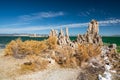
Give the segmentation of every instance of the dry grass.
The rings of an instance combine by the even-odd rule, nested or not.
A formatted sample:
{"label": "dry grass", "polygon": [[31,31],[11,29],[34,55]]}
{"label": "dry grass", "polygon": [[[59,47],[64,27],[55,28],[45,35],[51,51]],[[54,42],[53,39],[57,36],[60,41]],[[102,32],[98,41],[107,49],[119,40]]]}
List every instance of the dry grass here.
{"label": "dry grass", "polygon": [[[21,67],[19,71],[21,73],[25,73],[30,71],[41,70],[45,69],[47,66],[49,62],[46,58],[46,60],[44,59],[43,59],[42,55],[46,55],[44,54],[43,54],[45,50],[52,49],[54,50],[57,46],[57,38],[55,37],[50,37],[46,40],[42,41],[38,41],[32,40],[28,41],[28,40],[23,42],[20,38],[16,40],[11,41],[6,47],[5,52],[5,56],[6,56],[10,55],[15,57],[16,58],[26,58],[28,62],[27,62],[24,64],[21,65],[20,67]],[[26,65],[26,63],[29,63],[31,64]]]}
{"label": "dry grass", "polygon": [[46,41],[36,41],[30,40],[32,41],[26,41],[24,42],[20,39],[16,39],[18,40],[14,40],[9,43],[6,47],[5,51],[5,55],[15,55],[19,54],[23,55],[32,54],[39,54],[43,51],[47,49],[49,47],[46,45]]}
{"label": "dry grass", "polygon": [[32,72],[46,69],[49,62],[49,61],[42,59],[41,56],[39,56],[35,54],[33,55],[27,55],[26,59],[27,57],[27,62],[26,62],[22,64],[21,65],[19,70],[17,71],[21,74],[23,74]]}
{"label": "dry grass", "polygon": [[67,46],[60,48],[57,50],[56,51],[56,56],[54,56],[55,61],[60,65],[63,67],[70,67],[68,68],[72,67],[70,68],[81,66],[82,62],[86,62],[93,57],[94,57],[100,54],[101,52],[101,47],[97,45],[93,44],[78,44],[78,48],[76,49],[70,48],[72,47]]}
{"label": "dry grass", "polygon": [[23,64],[19,67],[21,67],[20,70],[22,73],[25,73],[29,71],[35,71],[36,67],[36,64],[34,63],[32,63],[28,65],[24,64]]}
{"label": "dry grass", "polygon": [[50,36],[47,40],[47,45],[49,48],[50,49],[56,49],[57,47],[57,37],[55,36]]}
{"label": "dry grass", "polygon": [[77,66],[76,59],[73,55],[75,52],[75,50],[69,46],[65,46],[61,48],[62,47],[60,47],[56,49],[55,48],[55,53],[56,54],[52,55],[52,57],[61,67],[68,68],[72,68]]}
{"label": "dry grass", "polygon": [[[98,45],[92,44],[86,43],[88,44],[78,44],[78,48],[73,48],[69,46],[65,46],[61,47],[57,44],[57,38],[53,36],[54,37],[50,37],[46,40],[42,41],[33,41],[35,40],[27,41],[24,42],[20,39],[18,39],[10,42],[7,46],[5,50],[6,55],[11,55],[13,56],[18,55],[16,56],[22,55],[23,58],[27,58],[28,62],[32,63],[29,65],[22,64],[21,67],[20,71],[24,72],[25,70],[25,72],[29,71],[33,71],[37,69],[38,70],[47,68],[47,66],[49,62],[46,58],[46,61],[45,58],[49,55],[50,55],[49,57],[55,60],[57,64],[58,63],[61,67],[70,68],[74,68],[80,66],[81,66],[82,62],[87,62],[89,59],[98,55],[101,53],[101,47]],[[51,51],[55,52],[51,55]],[[45,57],[43,57],[42,58],[43,54]],[[46,52],[47,51],[49,52]]]}
{"label": "dry grass", "polygon": [[76,57],[78,60],[81,66],[82,61],[83,62],[87,62],[89,59],[98,55],[101,53],[101,46],[93,44],[78,44],[78,47]]}
{"label": "dry grass", "polygon": [[31,64],[31,62],[27,62],[21,65],[19,70],[18,71],[19,74],[24,74],[37,71],[46,69],[48,64],[48,61],[42,61],[39,63],[32,62]]}
{"label": "dry grass", "polygon": [[12,47],[13,49],[13,47],[16,43],[13,39],[6,47],[5,50],[5,55],[13,55]]}
{"label": "dry grass", "polygon": [[97,45],[93,44],[78,44],[78,48],[76,49],[74,49],[69,46],[63,46],[65,47],[55,49],[55,55],[51,57],[62,67],[64,67],[69,68],[67,67],[71,68],[74,68],[80,66],[81,66],[82,62],[86,62],[93,57],[94,57],[100,54],[101,52],[101,47]]}
{"label": "dry grass", "polygon": [[24,54],[22,55],[33,54],[39,54],[43,51],[47,49],[55,49],[57,46],[57,38],[55,37],[50,37],[46,40],[42,41],[34,41],[36,40],[27,41],[23,42],[20,38],[16,40],[11,41],[6,47],[5,51],[5,55],[11,55],[22,54],[20,55]]}

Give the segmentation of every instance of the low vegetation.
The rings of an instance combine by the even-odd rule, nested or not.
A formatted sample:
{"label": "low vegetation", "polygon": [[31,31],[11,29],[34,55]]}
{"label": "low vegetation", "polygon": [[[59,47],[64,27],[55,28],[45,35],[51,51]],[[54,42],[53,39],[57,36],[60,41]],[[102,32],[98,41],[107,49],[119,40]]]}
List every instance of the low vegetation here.
{"label": "low vegetation", "polygon": [[[24,74],[37,71],[46,69],[47,67],[47,65],[49,62],[45,60],[39,59],[36,57],[35,56],[34,61],[29,60],[31,61],[27,62],[25,62],[25,63],[20,65],[20,70],[19,68],[18,73],[23,74]],[[31,60],[33,57],[32,55]],[[35,58],[36,58],[36,59],[35,60]]]}
{"label": "low vegetation", "polygon": [[[98,55],[101,53],[101,46],[93,44],[79,44],[78,47],[78,51],[77,52],[79,56],[80,54],[81,61],[88,61],[89,59]],[[83,59],[82,60],[82,58],[83,58]]]}
{"label": "low vegetation", "polygon": [[71,68],[81,66],[82,62],[86,62],[93,57],[94,57],[100,54],[101,52],[101,46],[100,46],[93,44],[78,44],[78,48],[75,49],[68,46],[63,47],[58,49],[54,52],[56,52],[56,56],[55,54],[53,58],[61,67],[66,67],[69,68],[67,67]]}
{"label": "low vegetation", "polygon": [[57,37],[53,36],[54,37],[49,37],[47,40],[47,45],[49,49],[56,49],[57,47]]}
{"label": "low vegetation", "polygon": [[[53,59],[58,64],[62,67],[71,68],[80,67],[82,63],[83,62],[87,62],[89,59],[98,55],[101,53],[101,47],[97,45],[93,44],[78,44],[78,46],[77,48],[73,48],[69,46],[64,46],[62,47],[57,44],[57,38],[55,37],[50,37],[46,40],[42,41],[29,40],[31,41],[24,41],[24,42],[20,39],[14,40],[9,43],[6,47],[5,52],[5,56],[13,56],[13,57],[21,59],[26,58],[28,62],[26,62],[23,64],[21,64],[21,68],[20,71],[24,73],[25,72],[38,70],[47,68],[47,65],[52,62],[48,60],[50,59],[49,58]],[[52,54],[51,52],[52,50]]]}
{"label": "low vegetation", "polygon": [[[42,59],[42,55],[45,55],[41,53],[45,53],[43,52],[47,50],[52,50],[52,49],[54,50],[57,46],[57,38],[55,37],[50,37],[46,40],[42,41],[28,40],[23,42],[23,41],[19,38],[15,40],[13,40],[6,46],[5,51],[5,56],[12,56],[17,59],[21,59],[26,58],[27,60],[28,61],[23,64],[21,64],[21,67],[19,72],[22,73],[24,73],[30,71],[34,71],[40,69],[38,70],[43,69],[45,69],[46,68],[48,63],[49,63],[49,61]],[[30,64],[25,64],[28,63]]]}
{"label": "low vegetation", "polygon": [[42,41],[38,41],[32,40],[28,41],[28,40],[24,42],[19,38],[16,40],[12,40],[6,47],[5,51],[5,55],[14,55],[12,56],[20,54],[24,55],[33,54],[39,54],[43,51],[47,49],[55,49],[57,45],[57,38],[55,37],[51,37],[46,40]]}

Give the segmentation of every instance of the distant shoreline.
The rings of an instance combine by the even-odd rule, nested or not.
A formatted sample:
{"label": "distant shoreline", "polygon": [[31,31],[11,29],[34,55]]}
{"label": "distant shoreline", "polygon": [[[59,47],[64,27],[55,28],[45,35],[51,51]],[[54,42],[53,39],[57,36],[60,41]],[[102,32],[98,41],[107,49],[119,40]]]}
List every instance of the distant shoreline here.
{"label": "distant shoreline", "polygon": [[47,36],[29,36],[21,35],[17,36],[19,35],[13,35],[15,36],[11,35],[13,36],[9,35],[7,35],[3,36],[5,35],[0,35],[0,37],[49,37]]}
{"label": "distant shoreline", "polygon": [[[12,34],[6,35],[1,35],[0,33],[0,37],[5,37],[3,36],[8,37],[48,37],[48,35],[43,36],[39,36],[27,35],[10,35]],[[103,37],[120,37],[120,35],[115,35],[117,36],[100,36]],[[77,35],[72,35],[69,37],[77,37]]]}
{"label": "distant shoreline", "polygon": [[[12,40],[16,40],[16,39],[20,38],[24,41],[29,40],[35,40],[39,41],[44,40],[48,38],[48,36],[34,36],[36,37],[32,36],[31,37],[29,36],[0,36],[0,49],[2,46],[2,48]],[[108,43],[113,44],[114,43],[118,45],[119,47],[120,45],[120,36],[102,36],[102,39],[104,43]],[[73,41],[77,39],[77,36],[70,36],[70,39]]]}

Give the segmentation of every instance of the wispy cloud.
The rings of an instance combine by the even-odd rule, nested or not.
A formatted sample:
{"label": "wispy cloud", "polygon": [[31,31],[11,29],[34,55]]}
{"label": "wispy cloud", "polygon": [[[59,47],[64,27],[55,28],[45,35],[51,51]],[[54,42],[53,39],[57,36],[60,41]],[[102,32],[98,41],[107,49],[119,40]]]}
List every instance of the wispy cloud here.
{"label": "wispy cloud", "polygon": [[83,12],[79,13],[79,16],[82,17],[86,17],[90,15],[90,12],[88,11]]}
{"label": "wispy cloud", "polygon": [[3,25],[0,25],[1,29],[3,26],[4,28],[8,27],[19,26],[24,26],[30,24],[29,22],[17,22],[15,23]]}
{"label": "wispy cloud", "polygon": [[[71,28],[75,28],[80,27],[78,28],[83,27],[87,27],[88,26],[88,22],[84,23],[77,23],[67,24],[57,25],[43,26],[34,26],[22,27],[18,27],[16,28],[12,27],[8,28],[4,28],[0,29],[0,33],[4,33],[7,32],[11,33],[15,33],[20,32],[18,33],[23,32],[28,32],[35,31],[33,32],[37,31],[46,30],[50,30],[51,28],[56,29],[64,28],[67,27]],[[112,24],[112,25],[116,24],[120,24],[120,19],[114,19],[110,20],[104,20],[98,21],[100,25],[100,27],[103,26],[108,26]]]}
{"label": "wispy cloud", "polygon": [[84,10],[80,12],[79,12],[78,16],[81,17],[89,17],[90,18],[97,17],[100,16],[98,17],[102,16],[103,17],[104,16],[106,18],[112,15],[111,13],[107,12],[103,9],[97,10],[99,9],[92,8],[90,9]]}
{"label": "wispy cloud", "polygon": [[54,12],[48,11],[50,12],[43,12],[33,13],[29,15],[25,15],[19,16],[19,19],[22,20],[27,21],[40,19],[45,18],[50,18],[54,17],[63,16],[64,14],[62,11],[58,12]]}
{"label": "wispy cloud", "polygon": [[88,17],[92,15],[90,14],[93,14],[97,11],[93,8],[90,9],[85,11],[81,11],[78,15],[78,16],[83,17]]}
{"label": "wispy cloud", "polygon": [[109,20],[99,21],[100,26],[105,26],[117,24],[119,23],[120,25],[120,19],[111,19]]}
{"label": "wispy cloud", "polygon": [[24,27],[20,28],[22,27],[12,28],[13,27],[7,28],[2,28],[0,31],[0,33],[6,33],[4,32],[13,33],[18,33],[23,32],[21,33],[26,32],[24,33],[29,32],[27,33],[34,31],[48,30],[53,29],[58,29],[67,27],[71,28],[82,27],[86,27],[88,23],[74,23],[72,24],[59,25],[55,25],[43,26],[32,26]]}

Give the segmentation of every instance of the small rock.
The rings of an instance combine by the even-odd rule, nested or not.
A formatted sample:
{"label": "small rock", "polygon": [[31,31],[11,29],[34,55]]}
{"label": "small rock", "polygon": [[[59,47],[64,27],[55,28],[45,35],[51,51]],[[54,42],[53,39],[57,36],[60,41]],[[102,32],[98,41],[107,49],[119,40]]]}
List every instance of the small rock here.
{"label": "small rock", "polygon": [[112,44],[107,47],[111,48],[116,49],[117,45],[116,44]]}

